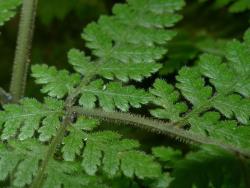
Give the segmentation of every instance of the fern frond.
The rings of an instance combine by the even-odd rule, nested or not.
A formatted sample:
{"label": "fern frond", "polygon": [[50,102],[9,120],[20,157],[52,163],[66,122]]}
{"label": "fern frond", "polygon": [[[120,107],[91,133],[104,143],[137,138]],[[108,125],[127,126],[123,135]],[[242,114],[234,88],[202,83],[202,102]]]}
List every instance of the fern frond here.
{"label": "fern frond", "polygon": [[247,149],[249,150],[250,149],[249,144],[249,140],[247,139],[250,135],[250,132],[249,127],[243,126],[238,126],[237,128],[237,122],[232,120],[220,121],[220,114],[216,112],[208,112],[206,113],[200,117],[195,116],[189,120],[190,124],[192,125],[191,127],[191,131],[198,133],[201,135],[207,136],[207,135],[215,139],[222,141],[226,143],[230,143],[241,148]]}
{"label": "fern frond", "polygon": [[174,122],[178,121],[181,117],[180,116],[182,113],[187,111],[187,106],[184,102],[179,103],[178,101],[180,94],[178,91],[174,90],[174,88],[172,85],[168,84],[164,81],[159,79],[157,79],[154,84],[154,88],[150,89],[150,93],[156,96],[153,100],[154,104],[164,107],[151,110],[150,113],[155,117],[162,119],[168,119]]}
{"label": "fern frond", "polygon": [[[13,104],[9,104],[4,106],[4,111],[0,113],[0,121],[4,128],[1,137],[2,140],[7,140],[18,135],[19,140],[23,140],[29,138],[33,136],[36,130],[42,133],[40,139],[44,141],[50,139],[56,132],[56,127],[60,125],[59,118],[63,113],[63,102],[50,98],[46,98],[44,104],[41,103],[34,99],[29,99],[27,98],[20,101],[20,105]],[[43,128],[39,128],[41,119],[44,126]],[[54,128],[50,127],[54,125]]]}
{"label": "fern frond", "polygon": [[[173,4],[178,11],[184,4],[183,0],[179,0],[175,2],[168,0],[164,2],[147,0],[148,1],[138,1],[135,3],[129,0],[128,5],[116,5],[113,10],[115,16],[111,17],[101,17],[97,24],[90,24],[85,30],[82,36],[88,42],[87,46],[94,49],[94,54],[99,57],[107,61],[114,59],[123,62],[130,60],[133,62],[154,62],[154,60],[158,59],[166,52],[162,47],[155,48],[154,44],[160,43],[161,44],[170,39],[174,36],[174,32],[161,30],[161,27],[173,24],[178,21],[181,17],[177,15],[174,16],[170,14],[174,11],[172,6]],[[156,11],[156,5],[160,9]],[[115,45],[112,45],[112,41],[114,41]],[[143,19],[143,23],[139,21]],[[168,18],[167,15],[171,15]],[[131,18],[129,20],[127,16]],[[162,16],[166,16],[159,19]]]}
{"label": "fern frond", "polygon": [[[17,187],[24,187],[31,184],[33,178],[37,173],[39,166],[40,161],[43,160],[48,146],[43,145],[35,140],[27,140],[23,141],[12,141],[8,143],[8,146],[1,144],[0,147],[0,180],[5,180],[11,173],[13,176],[13,185]],[[80,163],[76,162],[68,162],[51,159],[48,165],[46,172],[46,177],[44,183],[42,187],[47,188],[64,186],[65,188],[76,187],[82,188],[83,187],[89,187],[89,186],[97,188],[100,183],[105,187],[105,183],[101,177],[91,177],[84,173]]]}
{"label": "fern frond", "polygon": [[[133,149],[138,147],[138,143],[134,141],[129,140],[125,140],[119,141],[120,136],[115,133],[111,132],[103,132],[99,133],[95,133],[87,137],[87,143],[86,147],[84,151],[82,164],[87,172],[92,175],[97,169],[97,165],[98,167],[101,163],[101,152],[104,152],[104,158],[102,159],[103,165],[103,170],[108,174],[112,176],[116,174],[119,169],[120,164],[121,166],[121,170],[126,176],[131,177],[136,176],[140,178],[146,178],[144,177],[152,178],[156,177],[160,175],[160,166],[154,162],[152,158],[144,153],[133,150]],[[146,163],[148,165],[143,165]]]}
{"label": "fern frond", "polygon": [[179,75],[175,78],[180,82],[176,84],[177,88],[179,88],[186,99],[191,102],[194,106],[198,108],[199,106],[203,105],[204,101],[207,101],[210,97],[212,94],[212,88],[209,86],[205,86],[205,81],[203,77],[202,79],[200,72],[196,69],[199,69],[197,67],[193,68],[185,67],[186,68],[182,68],[179,72]]}
{"label": "fern frond", "polygon": [[157,157],[160,161],[167,162],[172,162],[181,158],[182,156],[182,154],[180,150],[174,150],[174,149],[170,147],[158,146],[160,147],[156,147],[152,148],[152,151],[153,155]]}
{"label": "fern frond", "polygon": [[105,182],[101,181],[103,180],[97,176],[89,176],[84,173],[81,168],[80,164],[75,162],[60,162],[55,160],[51,160],[48,166],[47,173],[46,171],[47,177],[44,183],[43,188],[61,187],[70,188],[72,187],[77,188],[86,188],[91,187],[96,188],[101,187],[106,188]]}
{"label": "fern frond", "polygon": [[[244,187],[243,176],[247,176],[242,169],[242,161],[246,161],[250,155],[250,144],[249,140],[250,132],[248,125],[250,121],[250,57],[250,32],[246,31],[243,42],[235,40],[229,42],[225,51],[225,59],[212,55],[206,54],[202,55],[195,66],[182,68],[176,77],[177,83],[173,86],[158,78],[149,92],[128,84],[132,80],[139,81],[157,72],[161,66],[158,62],[167,52],[168,43],[177,33],[170,28],[182,17],[174,13],[184,5],[184,0],[128,0],[124,5],[118,4],[113,9],[113,16],[103,16],[95,23],[89,24],[82,34],[87,46],[91,51],[89,56],[77,49],[70,50],[68,54],[69,62],[76,72],[72,74],[65,70],[61,70],[45,65],[35,65],[32,69],[32,74],[36,82],[43,85],[42,92],[57,99],[47,98],[43,104],[34,99],[22,99],[19,104],[9,104],[4,106],[4,111],[0,112],[1,137],[3,141],[0,145],[0,181],[15,187],[61,187],[67,188],[74,187],[151,187],[155,188],[172,187],[228,187],[232,185],[236,187]],[[186,144],[194,144],[200,147],[188,148],[188,153],[170,148],[158,147],[152,149],[152,155],[140,150],[140,142],[130,139],[123,139],[121,135],[112,131],[100,130],[98,126],[99,121],[91,118],[110,121],[114,124],[128,124],[166,135]],[[150,112],[155,119],[148,118],[118,111],[128,112],[130,107],[138,108],[145,104],[152,104]],[[65,102],[57,100],[66,97]],[[211,146],[202,146],[207,144]]]}
{"label": "fern frond", "polygon": [[81,117],[80,117],[74,125],[74,127],[69,128],[69,130],[70,134],[66,137],[64,139],[63,143],[64,145],[62,149],[64,159],[67,161],[74,161],[75,157],[75,155],[80,155],[81,150],[83,146],[83,142],[85,138],[86,140],[86,134],[83,134],[85,133],[81,131],[92,131],[96,126],[97,128],[98,122],[94,119],[88,119]]}
{"label": "fern frond", "polygon": [[[140,81],[154,73],[161,67],[155,60],[161,59],[166,52],[165,45],[170,39],[174,37],[175,32],[165,28],[171,27],[182,17],[175,14],[173,10],[179,10],[185,3],[181,0],[175,1],[169,0],[165,2],[159,1],[144,0],[139,2],[139,4],[129,1],[129,5],[119,5],[114,8],[114,16],[110,17],[102,17],[97,24],[90,24],[85,30],[83,36],[86,40],[88,45],[93,51],[96,61],[77,50],[73,49],[68,54],[70,63],[78,73],[71,74],[66,70],[59,71],[55,68],[44,65],[35,65],[32,69],[32,75],[35,79],[36,83],[43,85],[42,92],[47,94],[52,97],[61,98],[67,96],[66,104],[63,104],[58,113],[50,113],[51,117],[46,114],[40,113],[33,125],[29,127],[32,132],[28,135],[21,130],[20,134],[26,135],[21,139],[31,138],[36,130],[39,134],[40,141],[46,141],[56,134],[59,121],[59,117],[68,121],[69,112],[64,112],[63,105],[69,110],[70,106],[79,98],[79,104],[88,108],[95,108],[97,100],[102,108],[107,111],[112,111],[117,108],[123,111],[128,111],[130,106],[138,108],[152,100],[152,95],[141,89],[137,89],[133,86],[124,85],[120,82],[112,82],[106,83],[100,79],[94,80],[95,76],[99,76],[112,80],[116,78],[124,82],[131,80]],[[78,176],[73,177],[76,173],[81,177],[82,167],[88,174],[92,175],[101,169],[110,177],[118,176],[122,173],[126,176],[131,178],[135,176],[141,179],[147,178],[151,179],[161,177],[161,169],[159,164],[155,161],[153,157],[141,151],[138,151],[139,143],[133,140],[121,139],[121,135],[110,131],[96,132],[89,133],[96,125],[96,121],[88,120],[79,118],[76,124],[70,125],[69,120],[64,126],[68,134],[64,135],[63,129],[61,129],[55,138],[60,134],[60,139],[55,141],[48,150],[49,154],[43,159],[42,167],[34,181],[34,186],[41,185],[41,180],[44,175],[48,177],[45,181],[45,185],[49,187],[62,186],[67,187],[74,185],[74,187],[85,186],[84,184],[79,182]],[[80,162],[81,164],[78,170],[64,170],[57,167],[58,172],[54,172],[56,162],[52,156],[56,153],[55,149],[57,144],[62,144],[62,148],[59,149],[62,154],[63,159],[71,163],[72,167]],[[142,26],[136,19],[126,23],[128,19],[124,17],[124,13],[133,15],[140,10],[142,11],[136,18],[141,19],[145,18]],[[13,131],[13,136],[15,136],[20,127],[25,127],[26,119],[21,119],[19,123]],[[16,105],[17,109],[26,107],[21,102],[21,105]],[[3,119],[4,127],[4,132],[6,128],[6,119]],[[59,143],[63,134],[64,136],[63,143]],[[45,104],[39,104],[41,110]],[[140,6],[142,5],[148,5],[141,9]],[[134,32],[128,32],[128,29]],[[39,126],[42,121],[41,128]]]}
{"label": "fern frond", "polygon": [[[64,145],[62,149],[63,155],[66,161],[75,161],[75,155],[79,156],[80,154],[83,158],[81,164],[82,166],[88,174],[93,175],[97,172],[100,166],[104,172],[108,175],[112,177],[119,174],[121,170],[125,176],[131,177],[136,176],[142,179],[145,178],[154,178],[160,176],[161,172],[159,164],[154,162],[154,158],[142,152],[137,151],[139,144],[137,141],[126,139],[121,139],[121,135],[117,133],[110,131],[106,131],[90,133],[87,132],[91,130],[96,127],[94,126],[98,123],[94,120],[80,118],[73,126],[69,128],[69,135],[64,138]],[[83,153],[81,154],[81,149],[84,148]],[[145,162],[147,165],[145,166]]]}
{"label": "fern frond", "polygon": [[81,90],[81,97],[79,100],[80,105],[81,105],[87,108],[91,108],[95,107],[95,103],[98,98],[99,102],[99,103],[102,108],[106,111],[113,111],[116,107],[121,110],[124,111],[128,111],[130,105],[137,108],[141,107],[141,104],[145,104],[149,102],[150,101],[152,97],[142,89],[137,89],[133,86],[122,86],[122,84],[118,82],[111,82],[107,84],[106,84],[101,80],[96,80],[92,82],[87,86],[83,87]]}
{"label": "fern frond", "polygon": [[33,140],[27,140],[23,141],[11,141],[8,146],[1,144],[0,145],[0,180],[5,180],[10,174],[14,174],[14,183],[13,181],[14,186],[20,187],[24,187],[26,185],[31,183],[34,175],[35,175],[39,167],[39,162],[43,159],[45,151],[46,148],[38,143],[37,141]]}
{"label": "fern frond", "polygon": [[[98,79],[89,83],[89,85],[84,86],[79,89],[79,93],[81,96],[79,100],[79,104],[87,108],[94,108],[96,104],[95,103],[98,98],[100,106],[107,111],[112,111],[117,108],[123,111],[128,111],[130,105],[131,106],[137,108],[141,107],[141,105],[149,102],[152,98],[150,94],[141,89],[137,89],[133,86],[124,86],[119,82],[112,82],[105,84],[102,80]],[[54,97],[61,98],[73,91],[74,87],[80,83],[80,77],[78,74],[74,74],[70,75],[66,70],[58,71],[53,67],[50,68],[45,65],[38,65],[33,66],[32,71],[33,71],[32,76],[36,78],[36,83],[45,84],[41,91],[44,93],[48,93],[48,95]]]}
{"label": "fern frond", "polygon": [[[191,125],[191,131],[208,136],[214,139],[229,143],[240,148],[249,150],[249,140],[245,139],[249,136],[250,131],[248,127],[243,126],[242,124],[248,124],[250,117],[250,109],[249,90],[250,77],[249,40],[249,31],[245,33],[244,42],[240,42],[235,40],[227,44],[226,56],[228,63],[223,63],[222,58],[214,55],[205,54],[201,56],[197,66],[191,67],[185,67],[180,70],[179,74],[176,78],[178,82],[177,82],[176,86],[187,101],[184,101],[180,98],[178,91],[174,90],[174,87],[161,81],[157,80],[151,92],[156,97],[153,102],[157,105],[163,107],[151,111],[152,115],[159,118],[164,118],[172,121],[179,125]],[[185,107],[188,100],[192,105],[190,112]],[[215,109],[221,113],[214,112]],[[161,86],[165,88],[165,93]],[[221,118],[225,119],[222,122]]]}
{"label": "fern frond", "polygon": [[161,170],[159,164],[153,162],[153,157],[150,156],[145,154],[146,153],[135,151],[128,151],[123,154],[121,158],[121,168],[124,174],[125,175],[132,178],[133,176],[137,176],[137,177],[142,179],[146,177],[151,178],[156,178],[160,176],[161,174]]}
{"label": "fern frond", "polygon": [[[185,4],[183,0],[174,1],[168,0],[164,2],[160,0],[155,1],[149,0],[137,1],[139,2],[128,1],[128,5],[116,5],[113,9],[114,16],[104,16],[99,19],[98,23],[89,24],[82,35],[87,42],[87,46],[93,50],[93,55],[98,57],[93,61],[91,57],[86,56],[85,53],[75,49],[70,50],[68,54],[69,63],[73,65],[74,69],[81,74],[88,83],[81,83],[79,74],[69,74],[66,70],[58,71],[53,67],[49,69],[46,65],[40,66],[37,65],[32,68],[33,76],[36,80],[36,83],[44,85],[42,92],[48,94],[53,97],[61,98],[72,92],[74,87],[80,85],[81,89],[77,90],[76,96],[80,95],[79,104],[85,107],[90,108],[95,107],[95,103],[98,99],[100,106],[107,111],[112,111],[117,108],[123,111],[128,111],[130,105],[137,108],[151,100],[151,96],[142,90],[137,89],[133,86],[124,86],[118,82],[111,82],[106,84],[101,80],[96,80],[92,81],[96,75],[112,80],[116,78],[123,82],[127,82],[131,80],[141,81],[143,78],[148,77],[160,69],[161,65],[157,64],[156,61],[161,58],[166,52],[165,46],[169,40],[174,37],[175,32],[167,28],[172,27],[177,21],[181,19],[181,16],[173,13],[181,8]],[[136,16],[132,19],[127,19],[127,16]]]}
{"label": "fern frond", "polygon": [[62,98],[72,90],[80,81],[80,76],[77,74],[69,74],[69,72],[65,70],[58,71],[55,67],[49,67],[46,65],[36,65],[32,66],[32,76],[37,79],[34,81],[38,84],[42,84],[44,85],[41,91],[41,92],[45,93],[49,93],[47,94],[52,97]]}
{"label": "fern frond", "polygon": [[21,0],[3,0],[1,1],[0,2],[0,26],[4,25],[3,24],[14,16],[15,16],[16,12],[15,9],[21,4]]}
{"label": "fern frond", "polygon": [[114,16],[109,17],[105,16],[102,16],[97,23],[89,24],[84,30],[82,36],[87,42],[87,47],[93,50],[93,54],[99,58],[94,62],[91,61],[91,57],[86,57],[84,53],[74,49],[71,50],[68,55],[70,64],[74,66],[75,70],[85,75],[87,70],[90,72],[108,79],[112,79],[116,78],[126,83],[130,79],[140,81],[145,77],[149,77],[153,73],[159,70],[161,66],[155,62],[159,59],[167,52],[164,46],[170,39],[174,37],[176,32],[166,28],[172,27],[175,23],[181,19],[181,16],[174,13],[176,11],[181,9],[184,5],[184,1],[180,0],[176,1],[168,0],[164,2],[160,1],[143,0],[135,2],[131,1],[124,5],[118,4],[113,9]]}
{"label": "fern frond", "polygon": [[69,62],[73,66],[76,71],[83,75],[89,74],[90,72],[94,74],[99,75],[107,79],[114,80],[112,79],[116,78],[124,82],[129,82],[127,81],[132,80],[141,81],[144,77],[148,77],[152,75],[151,74],[156,72],[160,69],[161,65],[156,63],[141,63],[135,64],[131,62],[127,62],[126,65],[125,65],[114,60],[112,61],[102,63],[98,63],[98,65],[95,63],[90,61],[90,57],[86,57],[84,53],[76,49],[71,49],[68,54]]}

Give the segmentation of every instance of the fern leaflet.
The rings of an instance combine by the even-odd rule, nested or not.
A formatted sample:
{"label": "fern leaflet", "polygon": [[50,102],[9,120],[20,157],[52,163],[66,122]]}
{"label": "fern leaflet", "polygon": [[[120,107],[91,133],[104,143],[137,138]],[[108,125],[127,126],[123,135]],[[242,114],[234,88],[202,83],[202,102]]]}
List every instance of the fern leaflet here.
{"label": "fern leaflet", "polygon": [[0,3],[0,26],[1,26],[7,21],[12,18],[16,14],[15,9],[21,4],[21,0],[1,0]]}
{"label": "fern leaflet", "polygon": [[[203,131],[204,136],[208,136],[237,146],[245,150],[249,150],[249,142],[246,138],[250,135],[249,128],[245,126],[249,124],[250,114],[249,87],[250,76],[249,52],[249,40],[246,39],[249,37],[249,30],[245,34],[245,42],[234,41],[227,43],[226,56],[228,63],[224,63],[221,58],[213,55],[205,54],[201,56],[197,66],[191,68],[189,67],[185,67],[180,70],[178,76],[176,77],[177,81],[176,87],[180,90],[186,101],[180,100],[180,96],[179,91],[174,90],[174,87],[161,80],[156,81],[152,90],[151,88],[151,93],[155,95],[154,103],[162,108],[152,109],[151,114],[156,117],[170,120],[181,126],[187,125],[191,126],[190,131],[202,133]],[[188,113],[187,108],[187,101],[188,101],[192,104],[192,108]],[[209,82],[206,82],[205,77],[209,78]],[[215,108],[218,112],[214,112]],[[221,120],[222,118],[226,120]]]}

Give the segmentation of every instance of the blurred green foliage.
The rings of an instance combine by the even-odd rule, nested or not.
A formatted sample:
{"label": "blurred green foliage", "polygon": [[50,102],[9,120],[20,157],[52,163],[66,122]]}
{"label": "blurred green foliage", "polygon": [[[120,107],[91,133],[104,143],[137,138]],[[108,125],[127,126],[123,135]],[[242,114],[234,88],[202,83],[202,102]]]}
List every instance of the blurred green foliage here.
{"label": "blurred green foliage", "polygon": [[[249,0],[215,0],[213,6],[215,8],[219,8],[227,6],[229,11],[229,12],[233,13],[237,13],[245,11],[250,9],[250,5]],[[207,0],[200,0],[200,2],[205,2],[209,0]]]}
{"label": "blurred green foliage", "polygon": [[55,19],[61,21],[63,21],[67,15],[68,16],[70,13],[74,12],[75,16],[79,17],[80,18],[95,18],[98,14],[107,12],[107,2],[98,0],[93,0],[89,1],[85,0],[52,0],[54,1],[48,0],[44,0],[40,2],[39,6],[38,15],[41,22],[45,25],[49,26]]}

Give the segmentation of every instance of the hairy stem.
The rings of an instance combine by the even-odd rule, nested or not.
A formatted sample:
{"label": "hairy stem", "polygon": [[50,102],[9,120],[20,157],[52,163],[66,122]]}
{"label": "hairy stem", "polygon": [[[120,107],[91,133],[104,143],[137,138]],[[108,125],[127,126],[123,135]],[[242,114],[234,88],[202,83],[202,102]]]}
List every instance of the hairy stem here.
{"label": "hairy stem", "polygon": [[10,91],[11,95],[13,98],[13,102],[17,102],[24,94],[26,82],[27,72],[28,67],[30,60],[29,58],[30,54],[33,35],[34,29],[34,25],[35,19],[38,0],[23,0],[23,4],[22,7],[20,20],[19,27],[17,42],[15,55],[12,75],[10,87]]}
{"label": "hairy stem", "polygon": [[205,144],[214,145],[236,155],[240,155],[246,158],[250,158],[250,153],[244,150],[238,148],[234,146],[224,143],[220,141],[217,141],[208,137],[199,135],[186,130],[181,129],[174,126],[170,123],[167,123],[162,121],[154,120],[136,115],[126,113],[116,112],[105,112],[99,109],[89,110],[91,109],[86,109],[79,107],[73,107],[71,110],[76,113],[100,119],[104,121],[108,121],[120,123],[129,125],[133,125],[148,130],[169,136],[175,139],[183,142],[186,143],[197,144],[195,145]]}

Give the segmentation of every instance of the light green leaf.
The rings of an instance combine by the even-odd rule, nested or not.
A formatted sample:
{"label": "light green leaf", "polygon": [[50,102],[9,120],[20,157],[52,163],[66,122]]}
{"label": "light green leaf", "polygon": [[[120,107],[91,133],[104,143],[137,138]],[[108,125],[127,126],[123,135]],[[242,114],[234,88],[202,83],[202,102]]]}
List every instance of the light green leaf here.
{"label": "light green leaf", "polygon": [[44,125],[40,128],[39,128],[38,132],[40,133],[39,138],[40,141],[46,141],[51,140],[49,139],[53,137],[51,136],[55,136],[57,130],[61,123],[58,118],[57,116],[51,115],[43,119],[42,124]]}
{"label": "light green leaf", "polygon": [[202,78],[200,73],[195,69],[197,68],[190,68],[184,67],[179,71],[179,75],[175,78],[180,82],[176,84],[177,88],[179,88],[186,99],[188,99],[194,106],[198,107],[204,103],[204,101],[208,100],[211,97],[212,93],[212,88],[208,86],[205,86],[205,80]]}
{"label": "light green leaf", "polygon": [[179,157],[180,159],[182,154],[180,150],[174,150],[173,148],[169,147],[160,146],[158,147],[154,147],[152,150],[153,155],[160,159],[162,161],[167,162],[171,162],[177,160],[178,160]]}
{"label": "light green leaf", "polygon": [[0,179],[1,181],[5,180],[10,173],[14,170],[20,160],[21,160],[22,156],[19,156],[18,153],[11,151],[13,152],[10,152],[4,148],[1,148],[0,151]]}
{"label": "light green leaf", "polygon": [[97,184],[101,187],[106,187],[104,181],[103,183],[102,179],[97,176],[96,177],[90,176],[84,173],[83,172],[81,168],[79,163],[75,162],[60,162],[55,160],[51,160],[46,171],[47,177],[44,182],[43,188],[59,188],[63,186],[65,188],[72,188],[70,187],[79,188],[90,188],[88,187],[98,188]]}
{"label": "light green leaf", "polygon": [[0,26],[1,26],[7,21],[14,16],[15,16],[16,12],[15,9],[21,4],[21,0],[1,0],[0,3]]}
{"label": "light green leaf", "polygon": [[75,157],[75,155],[79,155],[80,154],[80,150],[83,146],[83,142],[84,136],[83,132],[76,129],[75,130],[73,126],[71,129],[69,129],[70,132],[68,136],[64,138],[63,144],[64,144],[62,149],[63,155],[63,159],[64,157],[65,161],[74,161]]}
{"label": "light green leaf", "polygon": [[150,93],[152,93],[155,97],[153,100],[154,104],[155,104],[162,107],[163,108],[159,108],[151,110],[150,109],[150,113],[155,117],[163,119],[168,119],[174,122],[178,121],[180,118],[180,114],[185,112],[187,111],[187,107],[185,103],[180,103],[178,102],[179,96],[180,95],[178,91],[175,91],[173,86],[169,84],[168,85],[165,81],[158,79],[157,79],[154,84],[154,88],[150,89]]}
{"label": "light green leaf", "polygon": [[123,154],[121,160],[121,168],[124,174],[129,177],[137,176],[137,177],[142,179],[145,177],[151,178],[155,178],[159,177],[161,173],[161,169],[159,164],[155,163],[152,157],[144,154],[144,153],[136,151],[130,151]]}
{"label": "light green leaf", "polygon": [[191,117],[189,121],[192,126],[191,127],[191,131],[197,133],[212,137],[214,139],[222,141],[228,144],[234,145],[239,147],[243,149],[250,149],[250,143],[249,139],[245,139],[250,137],[250,132],[249,127],[243,126],[237,126],[237,125],[236,121],[228,120],[224,121],[220,121],[220,114],[216,112],[208,112],[203,115],[204,116],[198,117]]}
{"label": "light green leaf", "polygon": [[103,165],[102,170],[109,176],[113,176],[117,174],[121,170],[124,174],[124,175],[129,177],[136,176],[142,179],[147,177],[148,178],[158,177],[160,174],[160,167],[157,163],[153,161],[153,158],[143,152],[139,152],[135,150],[139,147],[139,143],[133,140],[123,139],[121,141],[121,137],[119,134],[109,131],[100,132],[94,133],[87,135],[85,139],[86,143],[83,154],[83,158],[82,165],[87,173],[91,175],[95,174],[102,163]]}
{"label": "light green leaf", "polygon": [[68,53],[68,58],[69,62],[77,72],[81,73],[82,75],[86,75],[88,73],[95,73],[95,67],[96,69],[98,68],[94,63],[90,62],[90,57],[87,57],[84,52],[82,52],[79,50],[75,49],[71,49]]}
{"label": "light green leaf", "polygon": [[105,85],[102,80],[97,80],[92,82],[87,86],[83,87],[81,91],[82,95],[80,99],[79,100],[80,105],[81,105],[87,108],[92,108],[95,106],[95,102],[98,100],[101,107],[106,111],[111,111],[115,110],[115,107],[123,111],[128,111],[130,105],[131,106],[137,108],[141,107],[142,104],[146,104],[150,101],[152,97],[147,93],[143,90],[139,89],[137,89],[133,86],[122,86],[122,84],[117,82],[111,82]]}
{"label": "light green leaf", "polygon": [[62,151],[64,160],[69,161],[73,161],[75,160],[75,156],[78,155],[79,157],[82,148],[84,147],[84,140],[86,139],[87,135],[84,131],[91,131],[98,126],[98,121],[94,119],[86,119],[86,118],[81,116],[81,117],[78,118],[76,123],[72,124],[71,127],[68,128],[69,136],[68,134],[65,138],[64,136]]}
{"label": "light green leaf", "polygon": [[216,109],[217,109],[224,115],[228,118],[233,118],[233,116],[234,114],[236,118],[240,123],[244,124],[246,124],[249,122],[250,114],[250,100],[246,99],[244,99],[239,95],[230,95],[228,96],[218,97],[214,100],[213,105]]}
{"label": "light green leaf", "polygon": [[128,82],[131,78],[131,80],[141,81],[144,77],[148,77],[153,73],[154,73],[159,70],[161,66],[160,64],[150,63],[132,63],[134,62],[121,63],[118,61],[111,61],[106,63],[100,62],[90,62],[90,58],[85,56],[84,52],[75,49],[71,49],[68,54],[69,62],[71,64],[72,64],[75,70],[83,75],[90,74],[94,74],[102,76],[105,78],[112,80],[116,78],[124,82]]}
{"label": "light green leaf", "polygon": [[233,84],[236,80],[236,77],[233,72],[228,66],[227,64],[223,63],[221,57],[216,56],[208,54],[203,54],[205,55],[200,56],[199,66],[200,70],[201,73],[209,78],[210,78],[210,82],[215,86],[217,91],[222,92],[224,92],[232,89]]}
{"label": "light green leaf", "polygon": [[72,74],[70,75],[68,71],[64,70],[59,71],[54,67],[49,67],[46,65],[36,65],[32,66],[32,75],[35,79],[36,84],[42,84],[44,85],[41,91],[44,93],[48,93],[49,96],[53,97],[62,98],[67,94],[72,91],[72,90],[80,81],[80,75],[76,74]]}
{"label": "light green leaf", "polygon": [[36,174],[39,166],[39,161],[43,159],[46,151],[45,147],[34,140],[27,140],[23,141],[10,141],[8,146],[1,144],[0,155],[0,180],[4,180],[6,179],[8,175],[12,174],[13,176],[13,182],[14,186],[21,187],[23,187],[31,183],[34,175]]}
{"label": "light green leaf", "polygon": [[99,121],[95,119],[86,119],[86,118],[81,116],[81,117],[78,118],[76,123],[74,124],[74,128],[78,129],[79,130],[87,131],[91,131],[99,125]]}
{"label": "light green leaf", "polygon": [[112,144],[116,142],[120,139],[121,136],[119,134],[109,131],[105,131],[107,132],[99,132],[91,134],[85,138],[86,142],[87,143],[85,148],[84,149],[82,165],[87,173],[91,175],[95,174],[101,164],[102,156],[102,151],[105,152],[110,147],[112,147]]}
{"label": "light green leaf", "polygon": [[31,183],[33,179],[33,176],[36,175],[37,169],[38,171],[39,162],[41,158],[42,157],[35,155],[37,156],[32,156],[23,160],[19,165],[16,172],[15,177],[16,177],[14,181],[14,185],[17,186],[21,187]]}
{"label": "light green leaf", "polygon": [[[185,2],[182,0],[175,1],[169,0],[162,1],[140,0],[138,1],[129,1],[128,4],[119,4],[114,6],[113,10],[114,16],[101,16],[97,23],[89,24],[84,30],[84,31],[81,37],[87,41],[87,47],[91,49],[94,55],[98,57],[98,61],[101,65],[111,67],[115,62],[117,69],[113,69],[102,71],[100,74],[106,78],[111,79],[114,77],[126,82],[128,78],[141,81],[142,77],[146,77],[155,72],[159,65],[154,64],[156,61],[162,58],[167,51],[164,45],[175,36],[176,32],[164,27],[172,27],[175,23],[181,19],[181,15],[174,14],[175,11],[179,10],[184,6]],[[141,74],[135,72],[144,65],[141,64],[145,64],[146,67],[142,68]],[[124,72],[116,70],[123,66]],[[135,71],[130,72],[131,69]]]}
{"label": "light green leaf", "polygon": [[[0,114],[0,117],[3,121],[4,128],[1,137],[3,140],[10,139],[18,134],[20,140],[24,140],[32,137],[35,131],[39,129],[40,122],[43,118],[47,118],[43,122],[46,127],[46,123],[57,123],[49,126],[55,126],[55,129],[58,125],[58,121],[55,121],[54,117],[58,119],[62,115],[63,105],[62,101],[58,101],[54,99],[45,99],[45,103],[43,104],[34,99],[25,98],[20,101],[20,105],[12,104],[8,104],[4,106],[4,112]],[[53,128],[46,132],[49,135],[44,135],[45,128],[40,128],[42,131],[42,137],[46,136],[49,138],[55,133]],[[54,118],[50,119],[52,115]],[[48,122],[46,121],[51,120]],[[20,128],[20,133],[19,131]]]}

